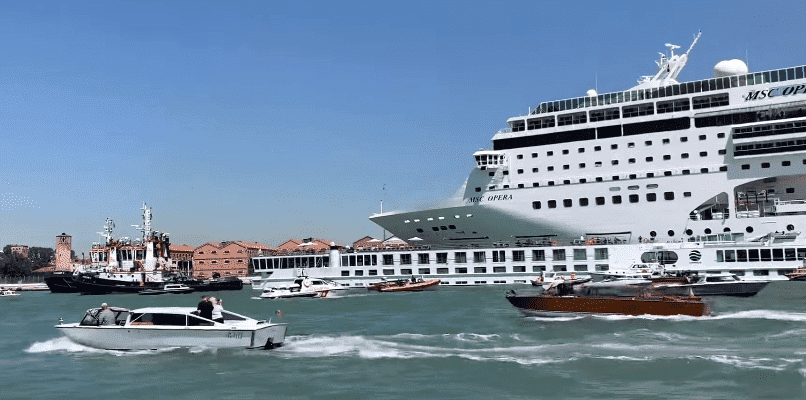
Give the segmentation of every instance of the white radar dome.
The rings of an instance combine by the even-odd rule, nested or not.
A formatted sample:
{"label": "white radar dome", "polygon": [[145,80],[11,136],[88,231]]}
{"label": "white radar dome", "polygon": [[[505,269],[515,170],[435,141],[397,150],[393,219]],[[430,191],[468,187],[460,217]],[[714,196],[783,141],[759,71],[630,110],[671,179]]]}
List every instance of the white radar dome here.
{"label": "white radar dome", "polygon": [[598,95],[597,91],[594,89],[590,89],[586,92],[586,96],[590,97],[594,97]]}
{"label": "white radar dome", "polygon": [[738,59],[733,59],[731,60],[725,60],[720,62],[715,65],[714,70],[714,77],[722,77],[743,74],[748,74],[748,68],[746,64],[742,61]]}

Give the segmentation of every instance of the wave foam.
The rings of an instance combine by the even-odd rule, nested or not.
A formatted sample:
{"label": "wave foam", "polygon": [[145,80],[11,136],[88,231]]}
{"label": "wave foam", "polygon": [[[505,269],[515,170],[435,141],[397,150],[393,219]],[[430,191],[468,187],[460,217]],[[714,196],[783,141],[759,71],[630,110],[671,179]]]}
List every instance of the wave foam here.
{"label": "wave foam", "polygon": [[806,322],[806,313],[791,312],[774,310],[750,310],[746,311],[742,311],[721,315],[712,316],[711,319],[762,319],[801,322]]}

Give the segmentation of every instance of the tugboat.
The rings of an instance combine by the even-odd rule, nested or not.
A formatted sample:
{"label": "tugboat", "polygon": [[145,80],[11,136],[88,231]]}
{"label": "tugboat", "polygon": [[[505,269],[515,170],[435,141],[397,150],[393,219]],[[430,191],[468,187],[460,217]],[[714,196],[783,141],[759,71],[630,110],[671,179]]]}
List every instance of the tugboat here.
{"label": "tugboat", "polygon": [[73,279],[78,291],[83,294],[135,293],[147,289],[163,289],[164,285],[172,281],[165,274],[171,264],[169,248],[170,244],[168,234],[151,230],[151,220],[153,216],[151,209],[144,203],[142,208],[143,226],[134,225],[142,234],[142,238],[131,242],[128,238],[114,239],[112,233],[114,222],[108,218],[104,229],[105,244],[94,246],[91,252],[93,265],[90,271],[81,273]]}

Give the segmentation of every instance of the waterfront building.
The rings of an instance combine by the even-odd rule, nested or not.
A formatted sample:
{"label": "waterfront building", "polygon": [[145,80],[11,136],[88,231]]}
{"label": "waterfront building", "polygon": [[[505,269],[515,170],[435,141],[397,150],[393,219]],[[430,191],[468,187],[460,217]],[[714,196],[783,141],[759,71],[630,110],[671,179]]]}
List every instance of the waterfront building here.
{"label": "waterfront building", "polygon": [[227,242],[217,243],[208,242],[194,249],[192,262],[193,268],[193,276],[203,278],[212,278],[216,273],[222,277],[231,276],[238,276],[242,277],[247,275],[249,271],[249,261],[251,257],[263,252],[268,252],[271,248],[265,245],[254,243],[238,241],[231,241]]}

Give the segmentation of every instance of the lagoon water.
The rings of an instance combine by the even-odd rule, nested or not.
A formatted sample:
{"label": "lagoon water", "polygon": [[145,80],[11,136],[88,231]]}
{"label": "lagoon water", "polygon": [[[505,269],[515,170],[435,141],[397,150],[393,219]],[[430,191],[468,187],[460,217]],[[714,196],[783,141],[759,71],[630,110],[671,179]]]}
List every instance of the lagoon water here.
{"label": "lagoon water", "polygon": [[[0,399],[60,398],[239,399],[415,399],[651,398],[678,399],[806,398],[806,282],[774,282],[753,298],[708,298],[714,313],[708,318],[595,316],[556,318],[525,316],[507,302],[503,293],[512,286],[441,287],[433,291],[406,293],[379,293],[356,290],[341,298],[278,300],[258,300],[258,291],[217,292],[227,309],[260,319],[269,318],[290,324],[285,346],[271,350],[213,349],[199,348],[125,352],[90,349],[70,342],[53,327],[61,316],[67,322],[78,321],[86,309],[105,303],[131,308],[150,306],[196,306],[200,294],[152,296],[124,295],[90,296],[25,291],[16,299],[0,299],[0,363],[3,372]],[[283,310],[279,320],[275,310]]]}

